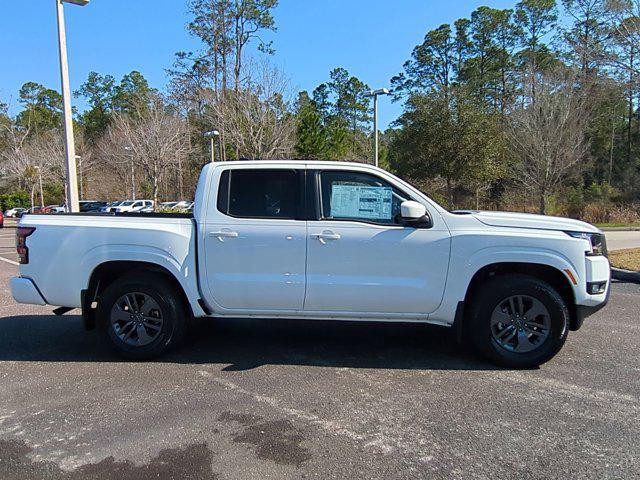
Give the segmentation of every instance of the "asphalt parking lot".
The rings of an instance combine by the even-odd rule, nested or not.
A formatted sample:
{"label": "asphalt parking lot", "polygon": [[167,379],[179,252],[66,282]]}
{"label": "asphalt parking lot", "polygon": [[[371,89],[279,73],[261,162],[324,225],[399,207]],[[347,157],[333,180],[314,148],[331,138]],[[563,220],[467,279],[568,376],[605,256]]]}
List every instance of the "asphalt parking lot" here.
{"label": "asphalt parking lot", "polygon": [[[145,479],[149,478],[280,479],[316,478],[383,479],[449,478],[498,479],[529,478],[640,478],[640,285],[615,284],[609,306],[588,320],[581,331],[571,334],[565,348],[554,360],[534,371],[512,371],[495,368],[458,349],[449,331],[421,326],[253,321],[230,321],[202,324],[183,348],[154,363],[125,362],[114,356],[96,332],[84,332],[78,315],[52,316],[50,307],[15,305],[8,291],[8,279],[17,273],[17,266],[0,260],[0,479]],[[13,230],[0,231],[0,257],[13,261]]]}

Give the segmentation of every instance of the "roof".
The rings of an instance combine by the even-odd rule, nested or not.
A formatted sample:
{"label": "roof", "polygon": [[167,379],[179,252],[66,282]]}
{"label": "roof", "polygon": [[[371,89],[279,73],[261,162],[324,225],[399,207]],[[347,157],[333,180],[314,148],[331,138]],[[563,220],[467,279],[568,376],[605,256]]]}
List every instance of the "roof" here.
{"label": "roof", "polygon": [[371,164],[362,162],[333,161],[329,160],[302,160],[280,159],[270,159],[268,160],[242,160],[238,161],[234,160],[230,160],[222,162],[215,162],[214,166],[225,164],[240,165],[268,164],[301,165],[337,166],[338,165],[342,166],[359,167],[378,168]]}

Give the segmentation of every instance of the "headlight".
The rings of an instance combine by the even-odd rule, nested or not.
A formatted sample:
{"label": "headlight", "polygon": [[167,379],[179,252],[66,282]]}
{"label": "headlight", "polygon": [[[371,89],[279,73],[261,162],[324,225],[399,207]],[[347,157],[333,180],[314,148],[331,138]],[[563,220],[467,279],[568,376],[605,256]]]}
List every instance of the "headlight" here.
{"label": "headlight", "polygon": [[587,252],[587,256],[608,256],[605,234],[600,233],[572,232],[568,231],[564,233],[566,233],[571,236],[575,238],[589,240],[591,247],[591,251]]}

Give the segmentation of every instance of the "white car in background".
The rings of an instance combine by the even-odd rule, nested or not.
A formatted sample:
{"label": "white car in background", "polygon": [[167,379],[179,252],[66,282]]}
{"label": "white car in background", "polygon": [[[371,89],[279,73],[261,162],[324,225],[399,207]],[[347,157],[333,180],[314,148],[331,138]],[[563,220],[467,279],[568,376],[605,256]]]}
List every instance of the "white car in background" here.
{"label": "white car in background", "polygon": [[114,212],[116,211],[115,208],[121,205],[125,201],[115,201],[111,202],[106,206],[99,210],[103,213]]}
{"label": "white car in background", "polygon": [[67,213],[67,208],[65,204],[63,204],[58,206],[52,207],[50,208],[51,213]]}
{"label": "white car in background", "polygon": [[158,205],[161,210],[173,210],[179,212],[186,211],[194,203],[191,201],[186,201],[176,201],[162,202]]}
{"label": "white car in background", "polygon": [[6,212],[5,210],[4,216],[10,218],[18,217],[21,213],[23,213],[27,211],[27,209],[18,207],[10,209],[9,208]]}
{"label": "white car in background", "polygon": [[168,202],[162,202],[158,205],[160,209],[174,209],[179,202],[174,201],[170,201]]}
{"label": "white car in background", "polygon": [[153,209],[155,203],[151,200],[128,200],[123,202],[118,206],[111,210],[117,213],[136,212],[140,212],[144,210]]}

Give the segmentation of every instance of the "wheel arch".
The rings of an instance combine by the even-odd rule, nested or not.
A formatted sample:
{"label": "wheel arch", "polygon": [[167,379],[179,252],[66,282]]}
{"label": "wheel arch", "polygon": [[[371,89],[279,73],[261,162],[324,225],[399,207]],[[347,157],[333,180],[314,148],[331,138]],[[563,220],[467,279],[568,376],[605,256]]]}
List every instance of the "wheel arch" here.
{"label": "wheel arch", "polygon": [[474,296],[484,281],[495,276],[500,275],[518,274],[530,276],[544,281],[554,288],[563,299],[569,309],[571,317],[569,326],[571,330],[576,330],[580,327],[576,313],[576,301],[574,291],[571,282],[565,273],[553,266],[539,263],[515,262],[496,262],[484,266],[475,273],[468,284],[466,293],[464,298],[465,312],[470,305]]}
{"label": "wheel arch", "polygon": [[100,300],[101,293],[110,285],[114,282],[123,277],[134,272],[152,273],[163,276],[171,283],[182,300],[189,313],[194,316],[194,308],[191,303],[182,284],[170,270],[165,267],[155,263],[143,261],[115,260],[101,263],[97,265],[90,274],[86,289],[82,291],[82,312],[85,329],[89,330],[95,328],[96,324],[96,316],[95,318],[96,305]]}

